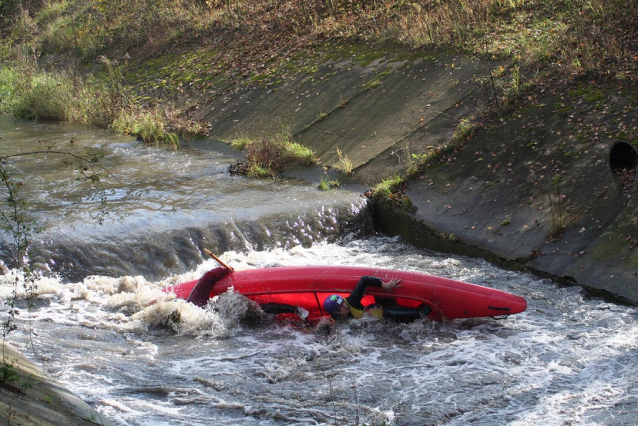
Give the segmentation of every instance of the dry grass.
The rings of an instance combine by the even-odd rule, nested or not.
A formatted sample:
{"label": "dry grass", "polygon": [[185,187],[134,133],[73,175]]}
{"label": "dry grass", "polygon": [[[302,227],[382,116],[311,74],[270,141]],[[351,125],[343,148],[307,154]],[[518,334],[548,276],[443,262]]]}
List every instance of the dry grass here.
{"label": "dry grass", "polygon": [[[178,95],[183,88],[175,83],[205,90],[210,86],[196,86],[205,79],[218,78],[208,84],[259,81],[290,65],[300,72],[298,62],[292,61],[301,52],[325,51],[352,43],[363,48],[383,42],[398,43],[410,49],[450,48],[486,58],[507,61],[515,91],[521,86],[521,76],[535,75],[543,71],[571,78],[576,75],[635,79],[638,62],[638,3],[621,0],[434,0],[427,1],[389,0],[232,0],[168,0],[160,2],[66,0],[54,2],[34,2],[28,14],[20,12],[17,0],[0,3],[7,18],[0,25],[3,36],[0,55],[14,63],[17,56],[34,58],[42,53],[65,53],[73,68],[64,79],[59,76],[42,77],[21,100],[24,114],[96,124],[112,122],[127,105],[118,105],[119,99],[91,95],[98,89],[117,96],[127,93],[121,86],[104,87],[89,83],[80,108],[70,110],[69,92],[78,92],[79,72],[91,67],[106,55],[113,66],[104,67],[108,72],[117,69],[121,76],[99,75],[96,80],[117,84],[128,78],[128,62],[149,63],[149,57],[171,64],[171,75],[159,81],[147,78],[135,80],[135,90],[147,89],[156,98],[165,94]],[[199,48],[197,61],[185,62],[180,54],[194,47]],[[7,92],[6,85],[0,91]]]}
{"label": "dry grass", "polygon": [[[451,48],[476,54],[507,58],[528,68],[543,68],[551,65],[569,72],[592,72],[600,74],[621,74],[633,76],[638,61],[638,4],[622,0],[441,0],[419,1],[393,0],[329,0],[203,0],[197,1],[171,0],[151,2],[67,0],[63,2],[45,2],[36,17],[37,29],[33,28],[33,22],[23,19],[17,22],[30,22],[28,30],[33,39],[26,40],[34,50],[63,51],[80,55],[85,60],[107,52],[118,51],[117,56],[133,50],[149,53],[194,41],[208,41],[224,45],[226,53],[220,59],[232,60],[237,70],[254,74],[264,70],[275,59],[285,61],[297,50],[311,48],[327,40],[391,41],[413,48]],[[25,34],[18,23],[14,27],[14,34]]]}

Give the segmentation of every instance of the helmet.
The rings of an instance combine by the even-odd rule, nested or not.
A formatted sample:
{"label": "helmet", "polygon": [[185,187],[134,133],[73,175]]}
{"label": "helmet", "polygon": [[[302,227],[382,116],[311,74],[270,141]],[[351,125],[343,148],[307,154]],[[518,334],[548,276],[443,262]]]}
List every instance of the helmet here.
{"label": "helmet", "polygon": [[324,310],[333,317],[337,315],[339,309],[345,301],[343,297],[338,295],[334,294],[327,297],[324,302],[323,305]]}

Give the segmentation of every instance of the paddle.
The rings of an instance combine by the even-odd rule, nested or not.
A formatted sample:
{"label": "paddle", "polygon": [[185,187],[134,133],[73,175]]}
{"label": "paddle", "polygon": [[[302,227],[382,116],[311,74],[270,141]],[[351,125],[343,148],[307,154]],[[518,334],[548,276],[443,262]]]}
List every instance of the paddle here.
{"label": "paddle", "polygon": [[230,271],[234,271],[234,268],[231,267],[226,264],[221,260],[213,253],[209,250],[205,248],[204,247],[203,251],[210,256],[215,260],[222,266],[229,270]]}

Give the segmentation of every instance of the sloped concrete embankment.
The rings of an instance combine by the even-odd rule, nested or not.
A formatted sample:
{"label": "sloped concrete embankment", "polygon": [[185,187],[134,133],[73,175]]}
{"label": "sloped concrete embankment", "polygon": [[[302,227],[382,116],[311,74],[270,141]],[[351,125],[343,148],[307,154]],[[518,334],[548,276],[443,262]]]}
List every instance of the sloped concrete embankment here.
{"label": "sloped concrete embankment", "polygon": [[635,179],[638,157],[634,146],[636,139],[636,99],[631,93],[616,86],[600,88],[595,102],[577,85],[559,94],[547,94],[535,99],[526,106],[491,124],[452,157],[450,163],[427,170],[406,190],[417,208],[416,214],[397,213],[386,206],[378,206],[376,219],[383,232],[400,235],[416,245],[428,240],[443,240],[445,249],[483,256],[494,261],[518,266],[539,272],[634,302],[638,301],[638,191]]}
{"label": "sloped concrete embankment", "polygon": [[[413,214],[398,211],[384,202],[374,207],[379,230],[391,235],[400,235],[415,245],[485,257],[560,278],[633,301],[638,301],[638,218],[635,181],[630,175],[635,172],[636,100],[631,89],[618,84],[601,88],[594,82],[583,82],[555,89],[540,87],[524,102],[524,106],[494,121],[442,165],[430,168],[409,185],[407,193],[418,210]],[[212,136],[226,140],[241,136],[257,137],[284,129],[319,155],[323,165],[344,170],[344,156],[352,163],[353,177],[341,176],[343,183],[370,185],[407,169],[412,155],[427,152],[429,148],[449,143],[460,119],[476,115],[485,102],[477,81],[489,75],[486,65],[461,55],[440,54],[409,61],[378,60],[364,67],[349,61],[322,64],[314,71],[268,87],[245,87],[229,91],[200,110],[200,118],[212,123]]]}
{"label": "sloped concrete embankment", "polygon": [[378,182],[379,178],[402,172],[407,168],[411,153],[421,153],[429,146],[446,142],[451,136],[459,120],[475,113],[477,97],[481,95],[476,79],[486,75],[487,69],[483,64],[462,55],[439,54],[412,60],[377,60],[364,67],[350,60],[321,64],[314,72],[293,77],[278,84],[265,87],[258,85],[235,88],[216,98],[198,112],[198,118],[212,123],[212,137],[227,140],[244,136],[257,138],[284,130],[292,135],[295,141],[312,148],[324,166],[343,170],[344,165],[336,150],[342,151],[357,172],[354,182],[372,185]]}

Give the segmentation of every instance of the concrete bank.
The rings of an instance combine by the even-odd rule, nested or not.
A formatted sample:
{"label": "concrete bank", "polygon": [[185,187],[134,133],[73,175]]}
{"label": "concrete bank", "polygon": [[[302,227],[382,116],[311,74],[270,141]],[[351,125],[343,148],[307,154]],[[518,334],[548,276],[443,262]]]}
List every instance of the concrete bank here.
{"label": "concrete bank", "polygon": [[635,178],[638,161],[635,145],[637,140],[636,101],[633,90],[616,85],[602,86],[589,81],[586,86],[564,87],[560,93],[542,94],[515,111],[489,124],[462,149],[450,156],[449,163],[424,170],[406,191],[418,209],[412,218],[434,232],[491,253],[501,259],[578,284],[632,301],[638,301],[638,189]]}
{"label": "concrete bank", "polygon": [[[405,192],[416,208],[415,212],[390,211],[387,204],[376,208],[378,229],[391,235],[400,235],[415,245],[481,256],[557,278],[638,303],[638,207],[636,181],[638,135],[636,87],[629,82],[602,82],[583,79],[537,86],[506,113],[482,124],[474,136],[416,175]],[[406,60],[377,60],[364,66],[348,60],[324,63],[311,73],[294,76],[272,86],[241,86],[209,100],[203,95],[197,101],[205,105],[195,117],[212,123],[212,136],[226,141],[240,136],[259,137],[286,128],[297,141],[313,149],[322,160],[323,165],[337,171],[342,185],[372,186],[384,178],[404,173],[415,159],[449,143],[462,120],[480,116],[480,109],[486,105],[490,92],[486,87],[489,66],[461,55],[439,53]]]}
{"label": "concrete bank", "polygon": [[51,379],[47,378],[43,371],[8,344],[3,345],[5,363],[12,366],[13,371],[17,374],[16,379],[9,385],[0,386],[0,424],[16,426],[61,426],[65,425],[74,426],[88,426],[93,425],[116,426],[113,422],[103,417],[82,400]]}

